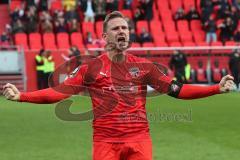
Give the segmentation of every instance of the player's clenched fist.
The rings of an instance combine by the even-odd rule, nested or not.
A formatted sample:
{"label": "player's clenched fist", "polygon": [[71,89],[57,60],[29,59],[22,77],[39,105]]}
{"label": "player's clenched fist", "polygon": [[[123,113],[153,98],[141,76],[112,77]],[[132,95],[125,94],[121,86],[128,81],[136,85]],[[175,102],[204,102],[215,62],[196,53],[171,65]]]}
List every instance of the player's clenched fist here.
{"label": "player's clenched fist", "polygon": [[14,101],[18,101],[20,97],[20,93],[18,89],[17,89],[15,85],[8,83],[7,84],[3,86],[3,94],[6,98],[7,99]]}
{"label": "player's clenched fist", "polygon": [[236,89],[235,83],[233,82],[234,78],[231,76],[229,75],[225,75],[227,76],[224,76],[221,80],[219,84],[220,86],[220,90],[222,93],[232,91],[235,89]]}

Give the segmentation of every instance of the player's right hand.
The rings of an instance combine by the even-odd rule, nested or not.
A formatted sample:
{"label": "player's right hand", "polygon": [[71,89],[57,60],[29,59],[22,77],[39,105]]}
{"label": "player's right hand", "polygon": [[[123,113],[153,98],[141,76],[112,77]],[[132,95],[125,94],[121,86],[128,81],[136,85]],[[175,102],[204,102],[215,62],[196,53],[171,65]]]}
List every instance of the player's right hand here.
{"label": "player's right hand", "polygon": [[14,101],[18,101],[20,98],[20,93],[18,89],[17,89],[15,85],[8,83],[7,84],[3,86],[3,94],[6,98],[6,99]]}

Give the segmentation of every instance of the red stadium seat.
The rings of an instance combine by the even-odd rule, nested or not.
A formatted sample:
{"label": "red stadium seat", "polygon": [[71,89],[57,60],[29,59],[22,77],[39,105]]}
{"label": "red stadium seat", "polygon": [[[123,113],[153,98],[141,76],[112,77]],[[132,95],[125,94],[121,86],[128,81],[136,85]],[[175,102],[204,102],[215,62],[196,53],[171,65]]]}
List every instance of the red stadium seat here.
{"label": "red stadium seat", "polygon": [[159,21],[159,13],[155,5],[153,5],[153,19],[151,20],[155,20]]}
{"label": "red stadium seat", "polygon": [[132,13],[131,10],[128,10],[124,9],[126,10],[121,10],[121,12],[124,16],[129,18],[132,19],[133,15],[132,17]]}
{"label": "red stadium seat", "polygon": [[96,31],[97,37],[97,38],[101,39],[102,38],[103,28],[103,21],[97,21],[95,24]]}
{"label": "red stadium seat", "polygon": [[171,10],[167,8],[163,8],[165,9],[161,9],[159,12],[160,16],[163,22],[164,21],[169,20],[173,20],[173,16]]}
{"label": "red stadium seat", "polygon": [[150,42],[145,42],[144,44],[143,42],[143,47],[154,47],[155,46],[154,43]]}
{"label": "red stadium seat", "polygon": [[87,32],[91,32],[92,33],[92,37],[95,38],[96,38],[94,27],[94,23],[90,22],[83,22],[82,25],[82,29],[83,37],[85,38],[87,34]]}
{"label": "red stadium seat", "polygon": [[167,0],[163,0],[165,1],[157,1],[157,6],[159,11],[162,11],[160,10],[166,8],[169,9],[169,1]]}
{"label": "red stadium seat", "polygon": [[193,5],[195,8],[195,0],[183,0],[183,4],[185,12],[188,12]]}
{"label": "red stadium seat", "polygon": [[54,0],[56,1],[52,1],[50,5],[50,9],[52,12],[56,10],[63,10],[62,2],[58,0]]}
{"label": "red stadium seat", "polygon": [[164,30],[167,32],[170,31],[175,31],[176,32],[175,24],[173,20],[171,19],[169,20],[164,20],[163,23]]}
{"label": "red stadium seat", "polygon": [[24,33],[19,33],[15,34],[15,44],[20,46],[24,48],[25,50],[29,48],[28,45],[27,35]]}
{"label": "red stadium seat", "polygon": [[51,50],[52,49],[56,49],[57,47],[56,46],[55,35],[52,33],[44,33],[43,36],[43,45],[45,49]]}
{"label": "red stadium seat", "polygon": [[179,20],[178,22],[177,20],[177,25],[178,31],[189,31],[188,21],[186,20]]}
{"label": "red stadium seat", "polygon": [[179,42],[171,42],[170,45],[170,47],[182,47],[182,44]]}
{"label": "red stadium seat", "polygon": [[186,47],[193,47],[197,45],[193,42],[183,42],[183,46]]}
{"label": "red stadium seat", "polygon": [[[220,64],[219,63],[220,63],[219,59],[215,57],[211,57],[211,66],[212,76],[212,80],[215,82],[219,82],[221,80],[222,76],[221,70],[224,68],[221,68]],[[218,66],[216,66],[216,64],[217,62],[218,64]]]}
{"label": "red stadium seat", "polygon": [[197,81],[201,83],[206,83],[207,81],[206,74],[206,70],[202,68],[197,68],[196,72],[197,74]]}
{"label": "red stadium seat", "polygon": [[193,35],[194,41],[198,43],[199,42],[205,42],[205,37],[206,33],[204,31],[200,30],[199,31],[195,30],[197,31],[192,31]]}
{"label": "red stadium seat", "polygon": [[71,44],[74,46],[76,46],[80,49],[84,48],[83,39],[82,34],[77,32],[73,33],[71,35]]}
{"label": "red stadium seat", "polygon": [[164,32],[163,32],[157,31],[159,32],[152,32],[155,34],[152,34],[153,36],[152,35],[154,43],[157,44],[162,42],[166,43],[166,39],[165,41],[166,38]]}
{"label": "red stadium seat", "polygon": [[151,21],[150,22],[150,29],[153,34],[154,32],[152,31],[161,30],[162,32],[162,25],[160,21],[158,20],[153,20]]}
{"label": "red stadium seat", "polygon": [[139,43],[135,42],[131,44],[131,46],[132,48],[141,47],[141,45]]}
{"label": "red stadium seat", "polygon": [[179,37],[178,32],[174,31],[166,31],[166,38],[168,43],[177,42],[179,42]]}
{"label": "red stadium seat", "polygon": [[56,35],[58,47],[60,49],[69,49],[70,47],[69,39],[69,35],[66,33],[59,33]]}
{"label": "red stadium seat", "polygon": [[139,36],[141,32],[144,27],[147,31],[149,31],[148,22],[143,20],[141,21],[137,21],[136,25],[137,33]]}
{"label": "red stadium seat", "polygon": [[192,31],[196,31],[197,29],[197,31],[202,30],[202,25],[200,20],[192,20],[190,23],[190,27]]}
{"label": "red stadium seat", "polygon": [[170,1],[170,6],[173,14],[175,14],[177,10],[181,7],[182,7],[182,0],[170,0],[169,3]]}
{"label": "red stadium seat", "polygon": [[192,42],[193,40],[192,32],[185,30],[187,31],[179,31],[179,35],[181,40],[181,42]]}
{"label": "red stadium seat", "polygon": [[197,46],[210,46],[210,44],[204,41],[199,41],[201,42],[196,42]]}
{"label": "red stadium seat", "polygon": [[29,43],[31,49],[35,50],[39,50],[42,49],[42,39],[40,33],[30,33],[29,36],[29,41],[30,45]]}
{"label": "red stadium seat", "polygon": [[225,44],[225,46],[236,46],[238,44],[234,41],[227,41]]}
{"label": "red stadium seat", "polygon": [[163,42],[159,41],[160,42],[155,42],[155,46],[158,47],[168,47],[168,45],[164,40]]}
{"label": "red stadium seat", "polygon": [[213,43],[212,41],[211,46],[223,46],[222,42],[218,41],[214,42]]}
{"label": "red stadium seat", "polygon": [[20,1],[13,1],[15,0],[11,1],[9,8],[10,8],[10,12],[13,12],[16,8],[20,8],[18,9],[22,8],[22,3],[24,2]]}

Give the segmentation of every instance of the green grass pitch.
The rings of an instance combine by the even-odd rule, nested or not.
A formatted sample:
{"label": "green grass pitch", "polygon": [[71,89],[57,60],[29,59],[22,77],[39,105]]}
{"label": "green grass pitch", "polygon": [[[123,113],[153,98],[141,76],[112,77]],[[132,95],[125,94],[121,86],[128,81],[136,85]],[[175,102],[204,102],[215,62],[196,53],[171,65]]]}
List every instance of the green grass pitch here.
{"label": "green grass pitch", "polygon": [[[232,93],[230,94],[218,95],[203,99],[183,101],[166,96],[161,96],[148,99],[147,108],[150,122],[151,132],[153,143],[153,160],[239,160],[240,154],[240,107],[239,103],[240,93]],[[3,97],[0,97],[0,160],[90,160],[92,152],[92,130],[90,121],[80,122],[68,122],[59,120],[54,113],[55,104],[51,105],[39,105],[6,101]],[[77,113],[90,108],[91,104],[88,97],[73,97],[74,101],[74,106],[71,111]],[[171,115],[187,115],[186,119],[179,119],[171,117]]]}

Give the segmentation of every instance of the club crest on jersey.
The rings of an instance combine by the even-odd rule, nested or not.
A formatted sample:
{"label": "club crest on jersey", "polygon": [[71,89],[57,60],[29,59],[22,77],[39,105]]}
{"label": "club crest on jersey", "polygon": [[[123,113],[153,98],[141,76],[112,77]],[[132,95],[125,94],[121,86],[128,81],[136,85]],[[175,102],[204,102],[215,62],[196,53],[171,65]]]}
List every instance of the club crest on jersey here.
{"label": "club crest on jersey", "polygon": [[130,75],[134,78],[139,77],[140,71],[138,67],[132,67],[134,68],[130,68],[129,71]]}

